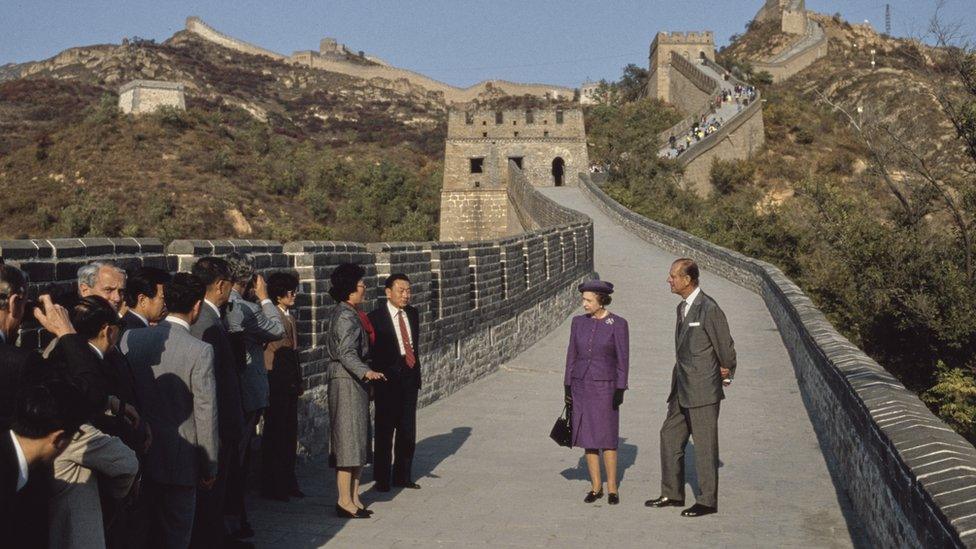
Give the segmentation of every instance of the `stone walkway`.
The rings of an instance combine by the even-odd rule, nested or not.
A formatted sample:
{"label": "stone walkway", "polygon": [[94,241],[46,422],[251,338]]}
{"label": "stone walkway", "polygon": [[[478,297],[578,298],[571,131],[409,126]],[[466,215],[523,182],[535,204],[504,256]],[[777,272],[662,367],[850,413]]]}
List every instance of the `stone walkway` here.
{"label": "stone walkway", "polygon": [[562,406],[562,380],[569,321],[493,375],[419,411],[415,472],[422,489],[380,494],[367,489],[363,498],[377,514],[370,520],[342,521],[334,517],[334,480],[320,461],[302,469],[302,485],[309,497],[286,504],[253,499],[250,506],[258,547],[501,547],[851,547],[862,537],[858,527],[847,519],[847,499],[835,490],[803,404],[788,355],[760,297],[704,272],[703,289],[718,300],[728,315],[739,358],[737,377],[723,404],[720,421],[721,460],[718,514],[698,519],[680,518],[678,509],[647,509],[642,502],[659,494],[659,429],[665,413],[673,354],[673,317],[676,301],[664,281],[672,256],[627,233],[595,208],[576,188],[545,189],[547,195],[594,218],[598,272],[618,286],[612,309],[631,322],[631,384],[621,411],[620,506],[587,505],[581,501],[589,486],[581,451],[557,447],[546,435]]}

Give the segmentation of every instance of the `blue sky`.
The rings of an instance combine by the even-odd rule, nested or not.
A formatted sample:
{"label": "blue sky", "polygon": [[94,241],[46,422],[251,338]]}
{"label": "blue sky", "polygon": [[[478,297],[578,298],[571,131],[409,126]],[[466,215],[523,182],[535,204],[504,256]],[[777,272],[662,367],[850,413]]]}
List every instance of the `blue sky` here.
{"label": "blue sky", "polygon": [[[647,48],[658,30],[714,30],[719,47],[733,34],[741,32],[764,0],[361,0],[321,0],[310,2],[215,1],[198,3],[176,0],[83,1],[0,0],[0,64],[45,59],[69,47],[101,43],[119,43],[123,37],[139,36],[162,41],[183,28],[186,16],[197,15],[227,34],[285,54],[302,49],[317,49],[320,38],[331,35],[355,50],[362,50],[402,67],[415,70],[451,84],[465,86],[487,78],[577,86],[583,79],[616,79],[626,63],[647,64]],[[851,22],[869,21],[879,30],[884,30],[884,0],[807,0],[808,9],[830,14],[839,12]],[[892,35],[923,35],[938,0],[892,0]],[[975,0],[945,0],[944,19],[961,23],[964,33],[976,38]]]}

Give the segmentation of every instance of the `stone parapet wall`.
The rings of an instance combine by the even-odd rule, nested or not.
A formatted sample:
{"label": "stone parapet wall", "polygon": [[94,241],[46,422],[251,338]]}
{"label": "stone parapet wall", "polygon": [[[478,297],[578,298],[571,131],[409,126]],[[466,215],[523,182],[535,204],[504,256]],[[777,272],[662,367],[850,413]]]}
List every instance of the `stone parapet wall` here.
{"label": "stone parapet wall", "polygon": [[192,16],[187,18],[186,23],[186,30],[194,33],[204,38],[221,46],[237,51],[253,55],[259,55],[282,61],[288,58],[283,55],[248,43],[224,34],[211,27],[198,17]]}
{"label": "stone parapet wall", "polygon": [[976,547],[976,449],[932,414],[923,403],[882,367],[839,334],[805,294],[774,265],[751,258],[641,216],[620,205],[590,181],[586,175],[582,175],[581,189],[607,214],[636,235],[678,256],[692,257],[707,270],[762,295],[790,354],[806,406],[836,484],[843,485],[873,547]]}
{"label": "stone parapet wall", "polygon": [[[808,67],[821,58],[825,57],[828,52],[828,38],[819,23],[811,20],[807,23],[808,29],[815,29],[811,32],[819,33],[819,37],[808,46],[781,60],[752,61],[753,68],[756,73],[767,72],[771,75],[774,83],[781,82]],[[786,49],[794,49],[800,42],[811,39],[809,34],[800,37],[796,42],[789,45]]]}

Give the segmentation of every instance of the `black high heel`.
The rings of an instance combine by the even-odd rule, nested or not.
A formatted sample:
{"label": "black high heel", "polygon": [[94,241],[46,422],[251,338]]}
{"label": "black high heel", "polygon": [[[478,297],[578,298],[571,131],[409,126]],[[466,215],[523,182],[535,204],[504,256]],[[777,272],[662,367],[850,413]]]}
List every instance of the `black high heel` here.
{"label": "black high heel", "polygon": [[338,504],[336,504],[335,508],[337,516],[340,518],[352,519],[365,518],[369,518],[369,514],[360,514],[359,510],[355,513],[351,513],[342,507]]}
{"label": "black high heel", "polygon": [[618,493],[608,493],[608,504],[611,505],[615,505],[619,504],[619,497]]}
{"label": "black high heel", "polygon": [[584,499],[584,503],[592,503],[604,496],[602,488],[599,492],[594,492],[590,490]]}
{"label": "black high heel", "polygon": [[370,516],[374,514],[374,512],[364,507],[362,508],[357,508],[357,514],[364,513],[366,516]]}

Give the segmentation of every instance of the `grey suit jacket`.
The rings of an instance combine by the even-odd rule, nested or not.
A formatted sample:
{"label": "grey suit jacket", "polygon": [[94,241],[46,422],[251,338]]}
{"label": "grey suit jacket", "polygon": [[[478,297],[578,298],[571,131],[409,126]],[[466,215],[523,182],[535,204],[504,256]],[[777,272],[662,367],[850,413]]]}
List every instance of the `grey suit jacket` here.
{"label": "grey suit jacket", "polygon": [[202,303],[199,319],[191,326],[190,332],[193,336],[211,345],[214,351],[214,372],[216,384],[219,430],[219,435],[222,442],[234,444],[242,438],[244,427],[244,415],[239,367],[239,363],[234,354],[226,327],[222,319],[207,303]]}
{"label": "grey suit jacket", "polygon": [[363,328],[357,312],[353,307],[345,303],[339,303],[333,309],[330,316],[328,335],[325,344],[325,350],[327,359],[326,374],[327,380],[342,378],[360,381],[369,369],[367,362],[370,348],[370,344],[368,336]]}
{"label": "grey suit jacket", "polygon": [[158,326],[125,332],[120,347],[134,370],[150,371],[151,375],[138,375],[136,390],[144,409],[144,416],[153,428],[153,441],[146,459],[146,472],[155,482],[184,486],[195,486],[202,477],[214,477],[217,471],[218,441],[218,422],[212,346],[193,337],[185,327],[163,320]]}
{"label": "grey suit jacket", "polygon": [[226,318],[228,331],[243,338],[245,350],[246,366],[241,376],[242,400],[245,411],[251,412],[267,407],[269,403],[269,386],[264,361],[264,344],[284,338],[285,332],[277,308],[269,301],[260,306],[246,300],[236,291],[232,291],[230,297],[230,305]]}
{"label": "grey suit jacket", "polygon": [[667,401],[677,398],[681,407],[689,408],[715,404],[724,398],[720,366],[729,369],[733,376],[736,366],[736,354],[725,314],[711,297],[701,292],[686,313],[683,323],[676,323],[675,343],[676,347],[676,363],[673,370],[671,391]]}

